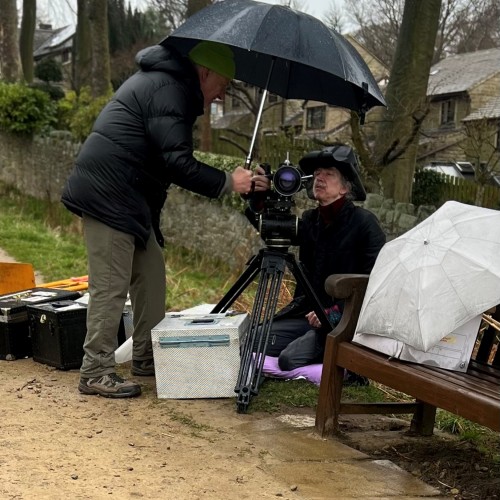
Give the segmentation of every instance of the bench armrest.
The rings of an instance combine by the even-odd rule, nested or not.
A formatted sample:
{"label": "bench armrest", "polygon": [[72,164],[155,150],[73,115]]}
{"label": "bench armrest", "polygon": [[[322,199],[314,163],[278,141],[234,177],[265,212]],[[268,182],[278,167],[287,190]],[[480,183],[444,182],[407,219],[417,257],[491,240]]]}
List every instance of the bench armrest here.
{"label": "bench armrest", "polygon": [[341,320],[334,330],[328,334],[327,342],[333,340],[336,342],[347,341],[351,341],[353,337],[366,290],[369,276],[364,274],[336,274],[328,277],[325,282],[325,289],[329,295],[335,298],[344,300],[344,308]]}

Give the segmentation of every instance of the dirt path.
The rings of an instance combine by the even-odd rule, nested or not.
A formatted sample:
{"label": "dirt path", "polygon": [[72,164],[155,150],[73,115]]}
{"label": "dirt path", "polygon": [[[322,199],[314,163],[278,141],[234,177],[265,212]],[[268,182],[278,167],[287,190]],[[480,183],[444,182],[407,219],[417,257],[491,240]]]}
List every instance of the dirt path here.
{"label": "dirt path", "polygon": [[115,400],[80,395],[77,390],[78,371],[63,372],[26,359],[10,362],[0,361],[0,393],[2,412],[0,423],[0,499],[92,499],[109,498],[188,499],[212,499],[235,498],[247,499],[286,498],[303,498],[291,492],[289,487],[264,472],[265,448],[252,444],[250,439],[239,431],[241,425],[254,417],[236,413],[232,400],[174,401],[157,399],[153,377],[144,378],[144,393],[140,398]]}

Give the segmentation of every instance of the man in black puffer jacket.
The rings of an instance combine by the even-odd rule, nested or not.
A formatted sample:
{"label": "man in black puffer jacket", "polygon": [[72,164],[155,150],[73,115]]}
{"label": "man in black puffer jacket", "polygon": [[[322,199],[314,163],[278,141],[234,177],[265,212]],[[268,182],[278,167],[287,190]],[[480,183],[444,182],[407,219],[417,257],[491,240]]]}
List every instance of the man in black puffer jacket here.
{"label": "man in black puffer jacket", "polygon": [[196,160],[193,155],[192,129],[196,119],[216,99],[223,99],[227,87],[236,72],[230,47],[212,42],[201,42],[192,49],[188,57],[183,57],[172,47],[156,45],[140,51],[136,59],[140,69],[122,85],[97,118],[92,131],[83,146],[63,192],[62,201],[68,209],[82,217],[88,257],[89,289],[90,296],[87,315],[87,329],[79,389],[83,393],[117,398],[135,396],[141,393],[140,384],[122,379],[116,374],[114,354],[118,329],[127,295],[130,289],[134,320],[132,374],[139,376],[155,375],[150,330],[164,318],[166,283],[162,247],[164,242],[159,228],[161,211],[165,201],[167,189],[171,183],[205,196],[215,198],[234,192],[248,194],[254,184],[256,190],[261,189],[258,177],[252,177],[252,172],[241,167],[228,174]]}
{"label": "man in black puffer jacket", "polygon": [[[342,314],[343,302],[330,297],[326,292],[324,286],[326,278],[332,274],[370,274],[380,250],[386,241],[385,235],[375,215],[366,209],[355,206],[352,200],[364,201],[366,194],[358,173],[357,161],[353,151],[349,146],[340,144],[307,154],[298,162],[305,175],[313,174],[312,194],[318,203],[318,207],[304,212],[298,236],[299,258],[309,281],[333,327],[337,324]],[[316,331],[321,325],[303,291],[299,287],[295,290],[294,299],[274,316],[266,355],[279,357],[278,362],[281,370],[291,370],[308,364],[322,362],[325,337]]]}

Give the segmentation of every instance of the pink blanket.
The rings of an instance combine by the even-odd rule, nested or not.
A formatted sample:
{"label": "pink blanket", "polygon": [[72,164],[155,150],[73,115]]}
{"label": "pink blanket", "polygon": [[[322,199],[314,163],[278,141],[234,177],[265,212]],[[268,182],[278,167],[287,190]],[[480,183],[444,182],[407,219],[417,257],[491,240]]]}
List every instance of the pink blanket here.
{"label": "pink blanket", "polygon": [[321,384],[320,383],[323,364],[313,364],[298,368],[288,371],[284,371],[279,368],[277,357],[266,356],[263,367],[263,372],[265,376],[286,379],[305,379],[317,385]]}

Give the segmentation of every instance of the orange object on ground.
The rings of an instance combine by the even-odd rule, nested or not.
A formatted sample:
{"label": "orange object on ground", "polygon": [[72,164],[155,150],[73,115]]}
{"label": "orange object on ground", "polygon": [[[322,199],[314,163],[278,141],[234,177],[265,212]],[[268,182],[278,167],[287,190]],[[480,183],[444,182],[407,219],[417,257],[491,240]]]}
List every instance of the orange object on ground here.
{"label": "orange object on ground", "polygon": [[0,294],[5,294],[35,287],[35,279],[33,267],[31,264],[23,263],[14,263],[0,262]]}
{"label": "orange object on ground", "polygon": [[88,289],[88,276],[76,277],[55,281],[38,285],[40,287],[61,289],[71,291],[82,291]]}

